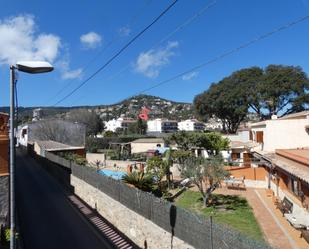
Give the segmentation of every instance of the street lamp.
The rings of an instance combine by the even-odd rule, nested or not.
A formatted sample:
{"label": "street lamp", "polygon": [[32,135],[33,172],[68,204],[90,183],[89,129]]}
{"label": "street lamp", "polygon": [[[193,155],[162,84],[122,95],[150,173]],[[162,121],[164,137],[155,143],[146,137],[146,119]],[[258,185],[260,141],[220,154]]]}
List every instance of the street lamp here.
{"label": "street lamp", "polygon": [[50,63],[42,61],[21,61],[16,63],[16,65],[11,65],[10,68],[10,249],[15,249],[15,180],[14,182],[15,174],[15,130],[14,132],[15,124],[15,102],[14,104],[15,98],[15,86],[16,82],[15,75],[15,70],[32,74],[49,72],[53,70],[53,66]]}

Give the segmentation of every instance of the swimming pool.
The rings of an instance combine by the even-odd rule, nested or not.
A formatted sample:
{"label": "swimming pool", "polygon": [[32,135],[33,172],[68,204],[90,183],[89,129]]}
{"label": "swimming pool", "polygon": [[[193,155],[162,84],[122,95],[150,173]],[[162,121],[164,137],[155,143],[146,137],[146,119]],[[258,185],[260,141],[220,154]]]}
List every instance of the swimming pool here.
{"label": "swimming pool", "polygon": [[123,176],[127,174],[124,172],[118,171],[114,171],[106,169],[101,169],[103,170],[99,170],[98,173],[102,175],[109,176],[107,177],[112,177],[114,179],[118,180],[122,179]]}

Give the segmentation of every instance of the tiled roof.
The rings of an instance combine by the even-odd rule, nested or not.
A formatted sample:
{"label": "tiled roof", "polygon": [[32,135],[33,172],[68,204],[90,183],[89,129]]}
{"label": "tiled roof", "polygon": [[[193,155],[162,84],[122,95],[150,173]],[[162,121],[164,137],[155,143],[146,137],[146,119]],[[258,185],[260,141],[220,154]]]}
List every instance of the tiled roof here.
{"label": "tiled roof", "polygon": [[305,149],[305,148],[301,149],[280,149],[276,150],[276,154],[300,163],[305,165],[309,166],[309,148]]}
{"label": "tiled roof", "polygon": [[281,156],[277,155],[275,155],[275,159],[272,160],[273,163],[278,167],[289,173],[289,174],[293,175],[306,182],[309,183],[309,167],[301,163],[299,163]]}
{"label": "tiled roof", "polygon": [[[303,162],[302,159],[307,160],[309,157],[307,153],[309,152],[309,149],[291,149],[289,150],[279,150],[275,151],[280,153],[261,152],[257,152],[258,154],[262,156],[262,158],[272,163],[272,165],[289,173],[289,174],[294,176],[308,183],[309,183],[309,166],[308,166],[306,161]],[[283,151],[288,152],[290,154],[282,153]]]}

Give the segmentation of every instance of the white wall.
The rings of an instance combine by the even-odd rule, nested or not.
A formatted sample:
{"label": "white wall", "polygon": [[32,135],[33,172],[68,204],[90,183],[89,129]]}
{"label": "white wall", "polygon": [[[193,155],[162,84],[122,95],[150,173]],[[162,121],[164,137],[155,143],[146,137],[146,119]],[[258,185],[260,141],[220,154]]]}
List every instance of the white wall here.
{"label": "white wall", "polygon": [[105,159],[105,154],[101,153],[86,153],[86,159],[88,163],[92,164],[96,164],[97,161],[100,161],[102,165],[103,163],[104,165]]}
{"label": "white wall", "polygon": [[186,120],[184,121],[178,122],[178,128],[179,130],[190,131],[194,131],[194,124],[195,122],[191,120]]}
{"label": "white wall", "polygon": [[229,139],[230,141],[234,141],[247,142],[249,141],[249,132],[250,134],[249,130],[243,130],[245,131],[240,131],[235,135],[223,135],[223,137],[225,137]]}
{"label": "white wall", "polygon": [[131,145],[131,153],[138,153],[147,152],[149,150],[155,150],[157,149],[157,145],[160,144],[162,148],[163,146],[164,148],[164,143],[142,143],[132,142]]}
{"label": "white wall", "polygon": [[309,118],[305,119],[295,119],[271,120],[265,121],[266,126],[254,127],[253,125],[252,130],[254,132],[259,131],[263,131],[263,140],[264,142],[262,150],[267,151],[275,151],[275,149],[289,149],[294,148],[309,147],[309,135],[306,131],[305,126],[309,124]]}
{"label": "white wall", "polygon": [[114,120],[110,120],[105,123],[106,129],[106,131],[110,131],[115,132],[117,128],[121,128],[121,121],[123,120],[116,119],[118,120],[112,119]]}
{"label": "white wall", "polygon": [[151,120],[147,121],[147,132],[162,132],[162,126],[161,128],[162,122],[162,120],[160,119],[154,119],[156,120]]}
{"label": "white wall", "polygon": [[[27,125],[25,126],[19,127],[17,133],[17,143],[23,146],[27,146],[28,140],[28,127]],[[22,136],[22,131],[25,130],[27,131],[27,134],[24,134],[24,136]]]}

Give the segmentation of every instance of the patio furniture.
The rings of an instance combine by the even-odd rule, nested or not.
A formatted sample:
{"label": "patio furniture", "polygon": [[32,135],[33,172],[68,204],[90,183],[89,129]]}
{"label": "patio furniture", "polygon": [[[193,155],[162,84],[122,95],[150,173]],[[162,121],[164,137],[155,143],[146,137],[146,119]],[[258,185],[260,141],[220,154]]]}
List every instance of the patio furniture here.
{"label": "patio furniture", "polygon": [[306,227],[303,223],[303,222],[300,218],[296,217],[292,214],[288,213],[285,213],[284,216],[290,224],[291,225],[296,229],[306,229]]}
{"label": "patio furniture", "polygon": [[233,178],[231,177],[224,180],[224,181],[228,189],[229,188],[245,188],[244,179],[244,177],[238,178]]}
{"label": "patio furniture", "polygon": [[284,217],[284,214],[288,213],[292,213],[293,209],[293,203],[285,197],[284,197],[282,201],[277,203],[277,207],[281,212]]}
{"label": "patio furniture", "polygon": [[298,210],[292,213],[285,213],[284,215],[285,217],[292,226],[297,229],[305,229],[309,228],[309,213],[306,211],[302,210]]}
{"label": "patio furniture", "polygon": [[309,230],[303,229],[302,228],[300,237],[305,239],[308,244],[309,242]]}
{"label": "patio furniture", "polygon": [[185,187],[191,183],[191,182],[190,178],[187,178],[183,180],[180,182],[180,185],[183,187]]}

